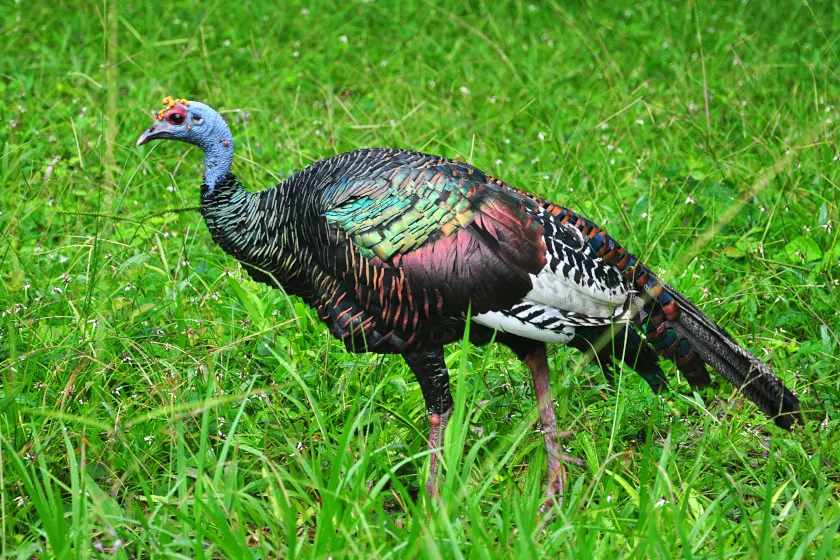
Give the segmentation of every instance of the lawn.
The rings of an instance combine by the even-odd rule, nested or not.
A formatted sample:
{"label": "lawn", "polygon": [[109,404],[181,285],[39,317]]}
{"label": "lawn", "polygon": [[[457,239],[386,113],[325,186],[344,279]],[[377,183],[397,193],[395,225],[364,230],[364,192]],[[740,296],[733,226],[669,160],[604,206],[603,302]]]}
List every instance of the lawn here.
{"label": "lawn", "polygon": [[[840,63],[840,8],[829,2],[526,2],[333,1],[285,2],[34,2],[0,4],[0,492],[0,544],[3,558],[351,558],[615,558],[831,558],[840,546],[840,242]],[[775,427],[723,379],[695,394],[669,363],[670,389],[657,397],[628,369],[610,385],[597,366],[569,348],[552,348],[553,389],[567,452],[587,459],[587,468],[571,468],[571,486],[561,506],[539,516],[546,460],[529,372],[505,348],[454,345],[448,352],[457,407],[446,441],[441,505],[425,497],[427,420],[419,387],[400,357],[347,354],[302,302],[253,282],[210,238],[198,211],[202,157],[187,144],[134,145],[166,95],[204,101],[222,111],[238,143],[234,171],[253,190],[267,188],[314,161],[366,145],[403,147],[469,161],[495,176],[572,208],[596,221],[769,364],[800,398],[809,424],[789,434]]]}

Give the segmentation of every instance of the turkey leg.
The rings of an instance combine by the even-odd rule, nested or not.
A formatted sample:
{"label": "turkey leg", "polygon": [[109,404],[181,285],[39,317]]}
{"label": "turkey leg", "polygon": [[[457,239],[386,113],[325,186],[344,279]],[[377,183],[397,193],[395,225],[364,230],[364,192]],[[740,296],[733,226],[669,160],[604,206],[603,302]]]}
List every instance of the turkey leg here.
{"label": "turkey leg", "polygon": [[531,371],[537,400],[544,437],[547,455],[548,473],[548,487],[545,495],[549,498],[542,508],[547,507],[555,497],[562,498],[567,484],[567,477],[563,462],[564,461],[580,464],[581,460],[563,455],[559,452],[558,438],[555,414],[550,385],[550,375],[546,353],[545,343],[539,343],[528,352],[523,361],[527,364]]}
{"label": "turkey leg", "polygon": [[417,351],[403,354],[404,359],[415,375],[421,388],[427,409],[430,426],[428,446],[430,452],[430,460],[429,477],[426,484],[427,494],[438,499],[439,495],[438,485],[440,452],[444,442],[445,431],[452,411],[453,403],[449,385],[449,376],[444,360],[443,347],[433,349]]}

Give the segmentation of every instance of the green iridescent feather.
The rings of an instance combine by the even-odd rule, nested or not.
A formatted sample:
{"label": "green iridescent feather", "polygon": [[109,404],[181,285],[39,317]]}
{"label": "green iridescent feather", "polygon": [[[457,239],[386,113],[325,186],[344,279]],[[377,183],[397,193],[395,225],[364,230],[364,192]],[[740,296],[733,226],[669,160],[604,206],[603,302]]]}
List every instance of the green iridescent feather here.
{"label": "green iridescent feather", "polygon": [[[472,182],[459,177],[434,175],[434,180],[415,181],[404,173],[397,173],[384,189],[379,185],[372,185],[370,180],[362,179],[348,181],[342,185],[341,203],[330,208],[324,214],[329,222],[334,224],[350,235],[362,254],[369,259],[376,255],[383,260],[387,260],[396,253],[404,254],[419,247],[437,233],[448,235],[458,228],[468,225],[475,218],[467,195]],[[419,173],[420,178],[429,173]]]}

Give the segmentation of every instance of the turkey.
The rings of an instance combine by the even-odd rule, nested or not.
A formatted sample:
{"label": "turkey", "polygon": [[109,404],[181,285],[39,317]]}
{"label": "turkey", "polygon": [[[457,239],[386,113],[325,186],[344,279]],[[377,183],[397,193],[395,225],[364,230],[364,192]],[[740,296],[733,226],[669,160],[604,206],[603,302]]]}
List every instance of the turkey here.
{"label": "turkey", "polygon": [[568,482],[563,462],[582,462],[560,453],[545,344],[566,344],[595,355],[609,379],[618,360],[640,373],[655,392],[665,384],[660,358],[671,359],[693,388],[710,383],[707,364],[732,383],[783,429],[803,421],[798,401],[768,367],[743,348],[693,304],[661,280],[593,222],[572,211],[492,177],[473,166],[437,156],[398,149],[361,149],[316,162],[273,188],[256,193],[247,192],[230,170],[235,146],[229,127],[216,111],[201,102],[167,98],[153,125],[137,139],[138,146],[155,139],[175,139],[198,146],[205,153],[205,170],[201,193],[201,212],[214,241],[237,260],[254,280],[281,289],[304,300],[350,352],[399,353],[417,378],[428,411],[430,464],[427,492],[438,496],[439,453],[453,405],[443,346],[461,339],[469,319],[471,343],[481,345],[494,340],[509,347],[530,369],[544,434],[548,463],[547,502],[561,497]]}

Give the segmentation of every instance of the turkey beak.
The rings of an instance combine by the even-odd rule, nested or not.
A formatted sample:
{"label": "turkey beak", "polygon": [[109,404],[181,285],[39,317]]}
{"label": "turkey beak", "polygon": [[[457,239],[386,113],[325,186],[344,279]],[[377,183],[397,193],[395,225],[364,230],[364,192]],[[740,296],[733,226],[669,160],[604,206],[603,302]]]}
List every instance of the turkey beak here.
{"label": "turkey beak", "polygon": [[136,145],[138,147],[152,140],[168,138],[172,137],[172,133],[169,131],[167,126],[162,122],[156,122],[138,138]]}

